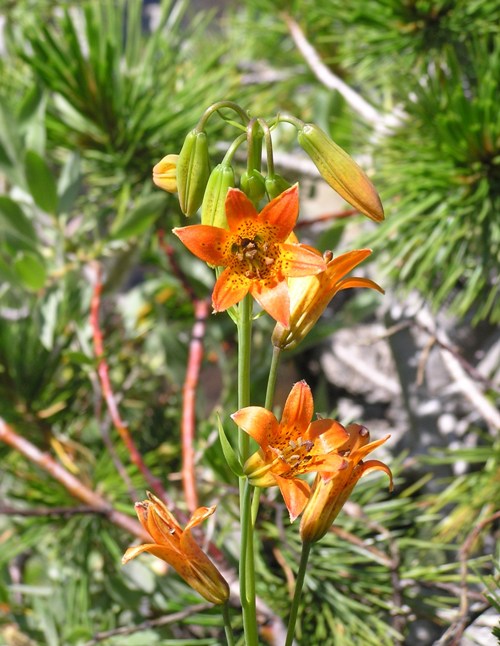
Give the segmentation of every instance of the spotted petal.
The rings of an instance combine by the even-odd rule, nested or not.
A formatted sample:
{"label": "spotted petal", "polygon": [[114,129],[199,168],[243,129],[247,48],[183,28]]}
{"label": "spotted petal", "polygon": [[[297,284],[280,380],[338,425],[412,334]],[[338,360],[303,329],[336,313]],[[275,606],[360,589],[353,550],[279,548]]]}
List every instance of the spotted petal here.
{"label": "spotted petal", "polygon": [[226,264],[226,256],[228,248],[230,245],[230,233],[224,229],[208,225],[193,225],[188,227],[174,228],[173,232],[192,253],[204,261],[212,265],[217,266]]}

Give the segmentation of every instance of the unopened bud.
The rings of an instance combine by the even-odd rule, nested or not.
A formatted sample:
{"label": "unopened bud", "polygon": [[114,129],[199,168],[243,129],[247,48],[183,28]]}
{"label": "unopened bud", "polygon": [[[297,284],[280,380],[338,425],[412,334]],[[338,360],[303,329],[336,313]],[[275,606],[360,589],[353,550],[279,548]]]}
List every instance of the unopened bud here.
{"label": "unopened bud", "polygon": [[298,143],[310,157],[327,183],[348,202],[365,215],[378,222],[384,220],[384,212],[379,196],[371,182],[364,172],[346,152],[332,141],[330,137],[314,124],[305,124],[298,133]]}
{"label": "unopened bud", "polygon": [[262,199],[266,191],[265,180],[261,173],[254,169],[252,171],[243,173],[240,182],[241,189],[252,202],[257,203]]}
{"label": "unopened bud", "polygon": [[275,174],[275,175],[271,177],[267,177],[265,181],[265,186],[267,194],[270,200],[274,199],[283,192],[289,188],[292,185],[279,175]]}
{"label": "unopened bud", "polygon": [[234,170],[229,164],[218,164],[211,173],[207,184],[203,200],[201,214],[201,223],[207,225],[228,229],[225,207],[225,202],[227,194],[229,188],[234,187],[235,181]]}
{"label": "unopened bud", "polygon": [[159,162],[153,167],[153,182],[160,188],[170,193],[175,193],[177,190],[176,172],[179,155],[175,154],[168,154]]}
{"label": "unopened bud", "polygon": [[184,143],[180,152],[177,164],[177,187],[180,207],[183,213],[187,216],[191,216],[198,210],[202,203],[206,187],[210,173],[210,169],[207,138],[205,132],[194,129],[186,136]]}

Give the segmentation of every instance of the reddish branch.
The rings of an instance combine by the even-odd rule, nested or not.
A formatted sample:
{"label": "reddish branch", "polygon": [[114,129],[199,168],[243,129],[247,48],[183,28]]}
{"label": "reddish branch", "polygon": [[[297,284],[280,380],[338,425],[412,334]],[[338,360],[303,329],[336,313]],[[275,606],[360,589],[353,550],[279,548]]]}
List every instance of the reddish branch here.
{"label": "reddish branch", "polygon": [[313,218],[308,219],[304,220],[300,220],[297,223],[295,228],[298,229],[312,226],[318,223],[325,222],[332,220],[338,220],[350,217],[359,213],[358,209],[346,209],[346,210],[334,213],[329,213],[320,215]]}
{"label": "reddish branch", "polygon": [[181,430],[182,462],[182,479],[184,495],[188,509],[192,512],[198,507],[198,499],[196,483],[194,446],[196,434],[196,389],[198,384],[203,356],[203,339],[205,334],[206,322],[210,311],[208,302],[204,299],[198,299],[192,287],[176,261],[173,247],[164,241],[163,232],[159,231],[159,244],[167,255],[173,272],[177,277],[193,303],[195,319],[192,331],[185,381],[183,387],[183,396]]}
{"label": "reddish branch", "polygon": [[90,323],[92,330],[95,356],[98,360],[98,375],[105,401],[114,426],[125,445],[132,461],[137,467],[155,494],[169,504],[168,497],[160,480],[153,475],[147,467],[128,430],[120,415],[109,377],[109,371],[104,351],[103,335],[100,328],[99,319],[101,296],[103,286],[99,264],[95,262],[95,279],[90,310]]}
{"label": "reddish branch", "polygon": [[47,472],[55,479],[62,484],[71,495],[105,516],[109,521],[134,535],[142,540],[149,540],[142,527],[136,520],[114,509],[111,504],[93,490],[89,488],[58,463],[47,453],[42,451],[33,444],[15,432],[13,428],[0,417],[0,440],[19,452],[32,462]]}
{"label": "reddish branch", "polygon": [[206,320],[209,314],[209,306],[206,300],[195,300],[194,305],[195,320],[192,331],[186,374],[183,389],[182,419],[181,424],[182,458],[182,478],[184,494],[188,509],[192,512],[198,507],[198,500],[195,469],[195,453],[194,448],[196,423],[195,414],[196,391],[203,357],[203,342],[206,326]]}

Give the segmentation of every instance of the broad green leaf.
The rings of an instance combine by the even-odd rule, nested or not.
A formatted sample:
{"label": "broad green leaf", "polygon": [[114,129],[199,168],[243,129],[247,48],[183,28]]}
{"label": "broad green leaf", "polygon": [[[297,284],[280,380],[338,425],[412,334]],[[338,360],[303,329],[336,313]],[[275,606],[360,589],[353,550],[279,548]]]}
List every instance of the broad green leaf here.
{"label": "broad green leaf", "polygon": [[223,426],[219,417],[218,419],[218,431],[222,449],[225,458],[227,463],[231,470],[236,476],[241,477],[244,475],[243,472],[242,467],[238,459],[234,450],[226,436]]}
{"label": "broad green leaf", "polygon": [[14,268],[18,276],[25,286],[27,288],[34,291],[41,289],[45,283],[47,275],[46,269],[40,257],[35,253],[22,251],[18,254],[14,261]]}
{"label": "broad green leaf", "polygon": [[37,238],[35,231],[31,222],[17,203],[8,196],[2,195],[0,198],[0,234],[3,231],[13,234],[25,241],[36,242]]}
{"label": "broad green leaf", "polygon": [[110,236],[114,239],[127,239],[131,237],[139,235],[147,231],[160,214],[162,207],[165,202],[165,195],[157,194],[145,199],[137,206],[128,213],[116,228],[113,225]]}
{"label": "broad green leaf", "polygon": [[80,156],[78,152],[72,152],[66,161],[62,169],[57,186],[57,192],[59,196],[59,207],[58,209],[60,213],[69,213],[80,190],[81,182],[81,171]]}
{"label": "broad green leaf", "polygon": [[25,166],[28,186],[36,205],[44,211],[54,215],[57,213],[57,209],[58,199],[54,177],[45,160],[36,152],[31,150],[26,153]]}
{"label": "broad green leaf", "polygon": [[34,84],[28,91],[23,98],[18,111],[18,116],[19,122],[23,123],[32,119],[39,109],[42,103],[44,95],[41,88],[38,84]]}

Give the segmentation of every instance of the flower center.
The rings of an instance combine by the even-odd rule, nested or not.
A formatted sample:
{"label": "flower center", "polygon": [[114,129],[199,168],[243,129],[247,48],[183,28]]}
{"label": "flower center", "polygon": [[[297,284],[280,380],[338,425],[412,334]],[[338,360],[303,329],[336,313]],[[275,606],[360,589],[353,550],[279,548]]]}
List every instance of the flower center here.
{"label": "flower center", "polygon": [[275,262],[276,258],[276,245],[263,241],[259,234],[252,238],[248,237],[238,237],[231,247],[231,251],[238,265],[238,271],[244,274],[247,278],[254,279],[261,279],[267,277],[272,266]]}
{"label": "flower center", "polygon": [[311,457],[310,452],[314,445],[314,443],[310,440],[303,440],[300,436],[296,441],[291,439],[289,440],[288,444],[281,447],[269,447],[272,452],[276,455],[279,460],[283,462],[296,472],[298,467],[302,467],[306,463],[310,461]]}

